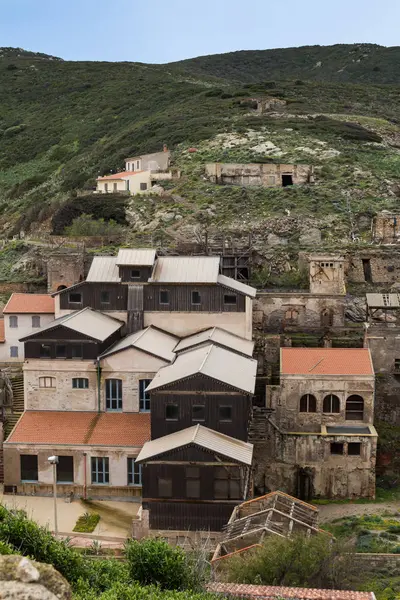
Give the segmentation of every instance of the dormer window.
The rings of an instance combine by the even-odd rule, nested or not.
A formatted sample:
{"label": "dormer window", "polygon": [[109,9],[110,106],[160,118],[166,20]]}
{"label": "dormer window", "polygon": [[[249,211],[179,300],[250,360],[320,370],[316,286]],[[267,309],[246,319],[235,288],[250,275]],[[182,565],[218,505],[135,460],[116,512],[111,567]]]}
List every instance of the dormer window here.
{"label": "dormer window", "polygon": [[130,279],[133,280],[140,280],[141,274],[139,269],[132,269],[130,275]]}

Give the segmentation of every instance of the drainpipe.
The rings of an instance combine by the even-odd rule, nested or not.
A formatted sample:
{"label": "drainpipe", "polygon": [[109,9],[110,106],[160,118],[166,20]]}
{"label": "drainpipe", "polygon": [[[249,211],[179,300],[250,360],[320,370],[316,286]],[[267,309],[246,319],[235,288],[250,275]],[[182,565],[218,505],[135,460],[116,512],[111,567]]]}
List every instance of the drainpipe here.
{"label": "drainpipe", "polygon": [[84,500],[87,500],[87,453],[85,452],[83,453],[84,467],[84,487],[83,496]]}
{"label": "drainpipe", "polygon": [[100,388],[101,380],[101,372],[100,361],[98,358],[96,362],[97,372],[97,391],[98,409],[98,413],[102,412],[101,411],[101,386]]}

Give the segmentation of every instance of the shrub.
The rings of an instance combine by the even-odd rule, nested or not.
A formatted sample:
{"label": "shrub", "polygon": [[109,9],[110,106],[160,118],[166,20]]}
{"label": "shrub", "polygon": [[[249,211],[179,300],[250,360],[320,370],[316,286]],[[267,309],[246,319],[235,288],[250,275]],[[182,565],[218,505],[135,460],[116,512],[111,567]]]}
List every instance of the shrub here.
{"label": "shrub", "polygon": [[66,234],[70,236],[118,236],[121,232],[121,228],[114,220],[106,221],[103,218],[95,220],[92,215],[84,214],[73,220],[70,226],[65,229]]}
{"label": "shrub", "polygon": [[82,215],[95,214],[98,219],[103,219],[107,221],[112,220],[121,225],[126,224],[125,215],[125,208],[129,198],[114,194],[88,194],[77,197],[72,197],[62,206],[55,212],[52,221],[53,234],[58,235],[62,235],[66,227],[70,226],[75,219]]}
{"label": "shrub", "polygon": [[73,531],[77,532],[81,532],[92,533],[100,520],[100,515],[96,513],[89,513],[87,512],[79,517],[73,530]]}
{"label": "shrub", "polygon": [[165,540],[148,538],[141,541],[132,540],[127,542],[125,546],[125,555],[127,559],[131,578],[144,586],[153,584],[158,586],[164,590],[175,590],[192,589],[197,587],[196,577],[197,573],[193,574],[187,555],[180,547],[171,547]]}
{"label": "shrub", "polygon": [[26,129],[26,125],[25,124],[21,124],[19,125],[13,126],[6,129],[4,132],[3,136],[6,137],[11,137],[25,130]]}

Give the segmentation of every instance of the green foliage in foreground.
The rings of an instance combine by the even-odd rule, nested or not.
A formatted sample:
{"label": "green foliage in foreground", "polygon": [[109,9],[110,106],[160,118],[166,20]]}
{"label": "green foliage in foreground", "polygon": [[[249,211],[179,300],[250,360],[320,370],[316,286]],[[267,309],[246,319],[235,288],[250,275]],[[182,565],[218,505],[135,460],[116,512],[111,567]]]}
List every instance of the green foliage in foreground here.
{"label": "green foliage in foreground", "polygon": [[81,532],[92,533],[100,520],[100,515],[96,513],[90,513],[86,512],[78,518],[77,522],[73,530],[73,531],[77,532]]}

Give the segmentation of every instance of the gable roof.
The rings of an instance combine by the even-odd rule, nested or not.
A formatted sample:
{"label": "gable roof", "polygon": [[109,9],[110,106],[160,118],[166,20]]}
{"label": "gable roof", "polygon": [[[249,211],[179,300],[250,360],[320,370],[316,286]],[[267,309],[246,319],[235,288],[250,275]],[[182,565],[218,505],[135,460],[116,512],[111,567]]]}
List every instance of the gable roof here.
{"label": "gable roof", "polygon": [[277,586],[268,586],[247,584],[227,583],[221,583],[215,582],[207,585],[207,592],[222,594],[228,596],[235,596],[243,599],[270,600],[280,599],[301,600],[376,600],[374,592],[362,592],[346,590],[315,589],[309,588],[301,588]]}
{"label": "gable roof", "polygon": [[55,310],[54,305],[54,300],[49,294],[37,294],[13,293],[9,299],[3,310],[3,314],[14,313],[12,314],[21,313],[25,313],[29,314],[33,313],[38,314],[54,314]]}
{"label": "gable roof", "polygon": [[199,424],[176,432],[148,442],[144,445],[135,462],[144,462],[161,454],[192,444],[232,459],[242,464],[251,465],[252,461],[253,445],[248,443],[215,431]]}
{"label": "gable roof", "polygon": [[159,257],[156,262],[152,275],[148,282],[157,283],[217,283],[220,260],[217,256],[214,257],[174,256],[168,257]]}
{"label": "gable roof", "polygon": [[145,172],[142,170],[138,170],[140,171],[126,171],[120,172],[97,178],[97,181],[118,180],[122,180],[126,178],[127,177],[134,175]]}
{"label": "gable roof", "polygon": [[133,333],[120,340],[99,357],[103,358],[132,347],[156,356],[168,362],[172,361],[175,357],[174,349],[179,338],[169,333],[150,326],[145,329]]}
{"label": "gable roof", "polygon": [[125,265],[128,266],[153,266],[156,256],[156,249],[135,249],[125,248],[123,249],[119,249],[116,264],[121,266]]}
{"label": "gable roof", "polygon": [[90,267],[86,280],[88,282],[120,282],[119,270],[117,264],[117,256],[95,256]]}
{"label": "gable roof", "polygon": [[231,289],[245,295],[249,296],[253,298],[256,296],[256,289],[248,285],[238,281],[234,279],[220,274],[217,279],[217,283],[229,289]]}
{"label": "gable roof", "polygon": [[62,411],[25,411],[6,442],[14,444],[79,445],[112,446],[124,446],[141,447],[150,437],[150,413],[107,413]]}
{"label": "gable roof", "polygon": [[188,349],[189,348],[211,342],[237,352],[252,357],[254,346],[254,342],[238,336],[218,327],[213,327],[186,337],[179,341],[174,350],[177,353]]}
{"label": "gable roof", "polygon": [[121,328],[124,324],[123,322],[87,307],[81,310],[71,313],[54,320],[36,331],[20,339],[19,341],[24,341],[34,337],[45,331],[51,330],[59,326],[62,326],[99,341],[104,341]]}
{"label": "gable roof", "polygon": [[249,394],[254,394],[257,365],[257,361],[212,344],[208,344],[177,355],[175,361],[170,365],[161,368],[147,388],[147,391],[155,390],[175,382],[197,374],[202,374],[229,386]]}
{"label": "gable roof", "polygon": [[281,374],[320,375],[374,375],[373,367],[370,352],[368,348],[281,348]]}

